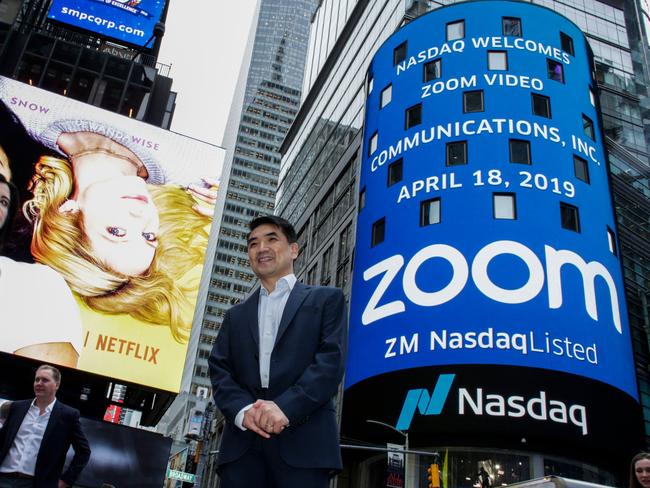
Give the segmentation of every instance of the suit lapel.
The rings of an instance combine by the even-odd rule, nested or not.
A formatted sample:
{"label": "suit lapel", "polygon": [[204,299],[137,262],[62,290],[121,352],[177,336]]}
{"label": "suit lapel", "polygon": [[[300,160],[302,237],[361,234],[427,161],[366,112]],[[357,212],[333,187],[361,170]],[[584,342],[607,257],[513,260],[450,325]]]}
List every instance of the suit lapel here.
{"label": "suit lapel", "polygon": [[277,344],[291,322],[297,311],[307,296],[309,295],[311,287],[304,285],[300,282],[296,282],[290,294],[285,306],[276,337],[275,344]]}
{"label": "suit lapel", "polygon": [[28,411],[31,405],[31,401],[27,400],[23,402],[16,402],[12,407],[12,411],[15,407],[15,412],[12,412],[11,417],[11,423],[7,427],[8,429],[6,438],[11,439],[11,443],[12,443],[22,423],[24,418]]}
{"label": "suit lapel", "polygon": [[248,325],[256,346],[257,351],[259,348],[259,335],[258,312],[260,290],[258,288],[246,301],[244,312],[244,320]]}

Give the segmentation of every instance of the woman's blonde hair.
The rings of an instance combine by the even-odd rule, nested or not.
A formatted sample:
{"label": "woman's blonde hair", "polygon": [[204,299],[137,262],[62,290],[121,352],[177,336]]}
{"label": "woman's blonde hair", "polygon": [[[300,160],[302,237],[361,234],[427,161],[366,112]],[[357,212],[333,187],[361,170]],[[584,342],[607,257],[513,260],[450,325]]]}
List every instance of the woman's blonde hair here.
{"label": "woman's blonde hair", "polygon": [[195,200],[181,188],[169,185],[161,186],[147,185],[159,213],[160,223],[157,249],[150,268],[141,276],[127,276],[113,270],[94,256],[90,242],[84,232],[81,212],[63,212],[58,209],[74,191],[74,180],[70,164],[63,159],[42,156],[36,166],[36,172],[32,184],[33,199],[25,203],[24,210],[34,224],[31,252],[36,261],[48,265],[62,275],[72,290],[93,310],[110,314],[126,313],[139,320],[156,324],[168,324],[175,339],[179,342],[187,342],[190,333],[194,302],[187,297],[196,297],[196,286],[183,287],[180,283],[183,276],[192,268],[203,263],[208,237],[206,227],[210,219],[194,211]]}

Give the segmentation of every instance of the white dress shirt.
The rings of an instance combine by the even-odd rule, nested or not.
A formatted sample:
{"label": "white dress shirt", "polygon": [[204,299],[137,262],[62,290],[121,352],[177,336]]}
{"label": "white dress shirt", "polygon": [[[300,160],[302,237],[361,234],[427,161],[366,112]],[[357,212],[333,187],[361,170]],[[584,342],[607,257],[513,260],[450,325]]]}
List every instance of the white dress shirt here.
{"label": "white dress shirt", "polygon": [[40,416],[40,409],[36,404],[34,400],[24,418],[8,453],[0,466],[0,472],[8,473],[17,472],[33,476],[34,474],[37,457],[42,442],[43,436],[51,415],[52,409],[57,399],[54,399],[46,408],[44,413]]}
{"label": "white dress shirt", "polygon": [[[290,274],[281,278],[276,282],[275,289],[270,293],[263,285],[260,289],[258,307],[259,353],[259,363],[260,379],[262,388],[268,388],[270,375],[270,362],[271,356],[277,335],[281,319],[289,296],[297,280],[294,274]],[[243,430],[247,430],[243,425],[243,419],[245,412],[251,408],[252,404],[239,411],[234,421],[236,426]]]}

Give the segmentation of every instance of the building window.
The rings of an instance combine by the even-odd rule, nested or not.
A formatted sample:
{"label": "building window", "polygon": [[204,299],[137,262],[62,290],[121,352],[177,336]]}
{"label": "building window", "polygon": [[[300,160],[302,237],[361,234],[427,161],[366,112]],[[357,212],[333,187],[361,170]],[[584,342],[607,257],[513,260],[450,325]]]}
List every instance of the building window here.
{"label": "building window", "polygon": [[589,94],[590,102],[593,107],[596,107],[596,97],[594,92],[592,88],[590,86],[589,90]]}
{"label": "building window", "polygon": [[522,37],[522,27],[520,18],[512,17],[502,17],[502,32],[504,36]]}
{"label": "building window", "polygon": [[403,158],[401,158],[396,161],[392,163],[388,166],[388,171],[387,186],[389,187],[401,181],[403,177]]}
{"label": "building window", "polygon": [[588,164],[586,160],[574,155],[573,157],[574,167],[574,171],[576,178],[585,182],[589,184],[590,182]]}
{"label": "building window", "polygon": [[554,60],[547,58],[547,75],[549,79],[560,82],[560,83],[564,83],[564,79],[563,66],[562,64]]}
{"label": "building window", "polygon": [[595,140],[595,135],[593,121],[588,117],[583,114],[582,117],[582,121],[584,134],[593,140]]}
{"label": "building window", "polygon": [[405,129],[408,129],[417,125],[421,124],[422,120],[422,105],[421,103],[411,107],[406,110],[405,115]]}
{"label": "building window", "polygon": [[428,82],[437,79],[441,78],[441,59],[437,58],[424,64],[423,71],[423,78],[424,82]]}
{"label": "building window", "polygon": [[467,152],[467,141],[457,141],[455,142],[451,142],[446,144],[446,165],[449,166],[465,165],[468,161]]}
{"label": "building window", "polygon": [[607,226],[607,230],[608,244],[610,252],[616,256],[617,255],[617,251],[616,240],[614,232],[608,227]]}
{"label": "building window", "polygon": [[311,285],[317,285],[317,265],[314,265],[308,270],[307,275],[307,283]]}
{"label": "building window", "polygon": [[509,139],[509,149],[510,163],[524,164],[531,165],[531,155],[530,142],[525,140],[513,139]]}
{"label": "building window", "polygon": [[380,100],[380,108],[384,108],[387,105],[392,101],[392,84],[389,84],[387,87],[382,90]]}
{"label": "building window", "polygon": [[463,113],[484,112],[484,94],[483,90],[477,90],[473,91],[463,92]]}
{"label": "building window", "polygon": [[534,115],[537,115],[542,117],[551,118],[550,98],[541,94],[531,93],[532,103],[532,110]]}
{"label": "building window", "polygon": [[422,227],[426,226],[440,223],[441,219],[441,205],[440,198],[432,198],[434,199],[427,200],[420,203],[420,226]]}
{"label": "building window", "polygon": [[447,41],[452,41],[465,38],[465,30],[464,19],[459,21],[451,22],[446,25],[446,37]]}
{"label": "building window", "polygon": [[340,264],[344,261],[349,257],[352,246],[352,225],[348,224],[339,235],[339,246],[337,260],[337,264]]}
{"label": "building window", "polygon": [[580,232],[579,212],[578,208],[572,205],[560,201],[561,223],[562,228],[576,232]]}
{"label": "building window", "polygon": [[560,32],[561,47],[563,51],[573,56],[575,55],[574,48],[573,40],[572,37],[571,37],[566,34],[562,32]]}
{"label": "building window", "polygon": [[372,228],[371,243],[371,247],[374,247],[384,241],[385,237],[385,217],[384,217],[373,223]]}
{"label": "building window", "polygon": [[376,132],[370,137],[368,149],[368,154],[369,156],[373,154],[377,149],[378,139],[378,133]]}
{"label": "building window", "polygon": [[333,251],[333,245],[330,245],[327,249],[323,254],[323,257],[321,269],[321,281],[320,279],[322,285],[327,285],[330,283]]}
{"label": "building window", "polygon": [[393,66],[397,65],[405,60],[407,55],[407,42],[404,42],[398,46],[394,49],[393,56]]}
{"label": "building window", "polygon": [[374,77],[371,75],[369,75],[368,77],[367,88],[367,92],[369,96],[372,92],[374,87]]}
{"label": "building window", "polygon": [[514,193],[493,193],[493,215],[494,219],[503,219],[514,220],[517,218],[516,211],[516,199]]}
{"label": "building window", "polygon": [[366,191],[365,187],[360,191],[359,196],[358,210],[359,212],[365,207],[366,199]]}
{"label": "building window", "polygon": [[488,70],[508,70],[507,52],[505,51],[488,51]]}

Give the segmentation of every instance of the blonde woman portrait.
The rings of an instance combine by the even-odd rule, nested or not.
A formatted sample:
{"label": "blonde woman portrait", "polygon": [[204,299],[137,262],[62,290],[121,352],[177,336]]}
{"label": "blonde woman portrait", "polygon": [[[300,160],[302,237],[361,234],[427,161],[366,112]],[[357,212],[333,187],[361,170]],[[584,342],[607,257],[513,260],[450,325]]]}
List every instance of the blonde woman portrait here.
{"label": "blonde woman portrait", "polygon": [[199,201],[215,204],[217,181],[204,179],[205,186],[191,185],[186,189],[173,185],[147,185],[148,170],[137,156],[124,146],[103,135],[89,132],[62,133],[57,140],[58,146],[69,158],[44,156],[37,163],[31,189],[34,197],[25,204],[25,211],[34,224],[31,252],[35,260],[56,270],[65,280],[73,291],[90,309],[107,314],[127,314],[141,321],[161,325],[168,325],[175,340],[180,343],[186,343],[190,331],[196,290],[183,287],[181,278],[191,268],[202,265],[213,208],[200,205]]}

